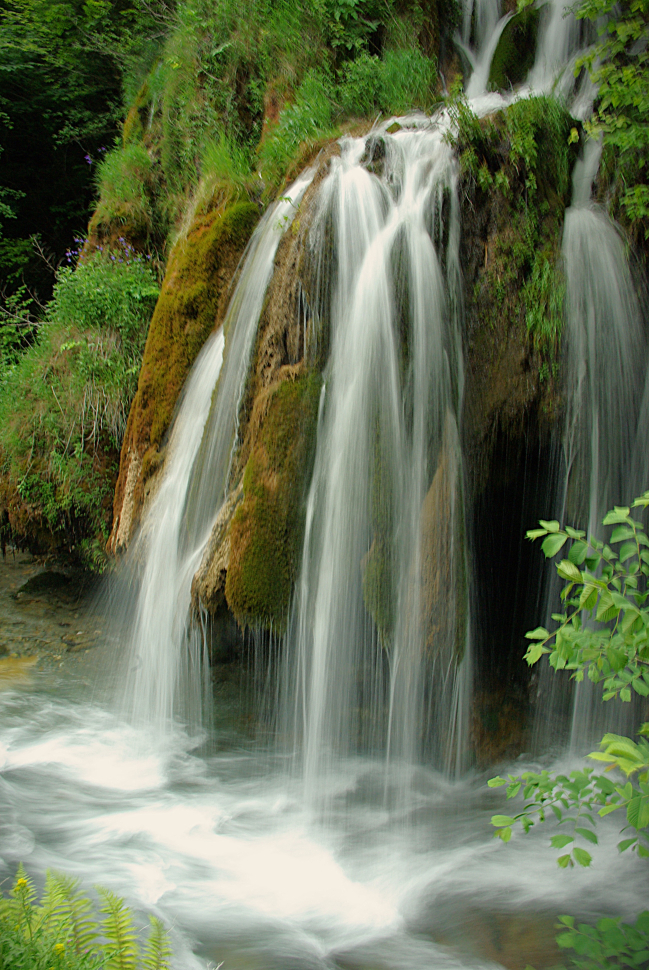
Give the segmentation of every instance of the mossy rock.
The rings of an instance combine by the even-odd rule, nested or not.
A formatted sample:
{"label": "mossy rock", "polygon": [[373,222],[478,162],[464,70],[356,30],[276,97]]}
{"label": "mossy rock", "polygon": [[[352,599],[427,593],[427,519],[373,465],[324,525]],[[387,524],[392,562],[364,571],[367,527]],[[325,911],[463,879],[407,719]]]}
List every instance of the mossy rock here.
{"label": "mossy rock", "polygon": [[261,626],[282,630],[286,625],[292,589],[299,566],[304,527],[305,500],[312,468],[321,380],[318,374],[312,372],[287,378],[267,390],[263,397],[255,402],[257,411],[264,413],[243,477],[244,498],[233,517],[230,533],[231,552],[224,592],[228,605],[240,625]]}
{"label": "mossy rock", "polygon": [[537,7],[527,7],[512,17],[504,28],[493,56],[490,70],[488,86],[490,90],[501,90],[523,83],[534,64],[540,11]]}
{"label": "mossy rock", "polygon": [[[230,284],[242,254],[258,219],[258,208],[250,202],[241,202],[224,211],[212,211],[196,217],[186,237],[178,241],[171,253],[160,294],[149,329],[137,390],[130,413],[122,450],[120,473],[115,496],[113,536],[117,535],[130,464],[134,457],[142,462],[142,471],[132,506],[132,514],[135,522],[141,508],[145,476],[158,466],[157,453],[170,424],[179,395],[192,364],[208,336],[223,317],[227,308]],[[129,523],[126,534],[130,535],[133,529]],[[115,542],[111,539],[111,549],[115,552]]]}

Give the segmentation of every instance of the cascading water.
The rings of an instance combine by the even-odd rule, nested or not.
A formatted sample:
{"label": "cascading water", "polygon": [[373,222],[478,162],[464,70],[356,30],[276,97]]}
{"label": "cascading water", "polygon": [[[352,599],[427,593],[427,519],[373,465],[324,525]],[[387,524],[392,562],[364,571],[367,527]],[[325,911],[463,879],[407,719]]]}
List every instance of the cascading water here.
{"label": "cascading water", "polygon": [[[332,235],[336,282],[329,311],[331,348],[318,429],[316,460],[308,503],[301,578],[298,583],[293,626],[285,651],[294,670],[289,679],[294,734],[303,735],[307,789],[321,800],[323,782],[339,758],[359,748],[386,749],[399,760],[418,762],[424,748],[441,764],[446,759],[461,767],[466,753],[466,692],[469,661],[462,663],[467,637],[461,460],[456,420],[462,396],[462,365],[458,310],[460,301],[458,255],[459,233],[455,159],[440,127],[427,125],[390,135],[383,129],[366,139],[346,140],[321,193],[311,238],[314,259]],[[379,144],[383,170],[380,178],[363,167]]]}
{"label": "cascading water", "polygon": [[[170,727],[174,715],[200,723],[204,687],[204,638],[189,616],[192,579],[197,569],[215,517],[225,496],[229,468],[237,430],[238,411],[256,331],[278,244],[313,174],[306,171],[279,202],[270,207],[254,234],[246,254],[241,273],[220,333],[214,336],[196,361],[171,433],[162,485],[148,510],[139,537],[129,553],[133,564],[144,563],[135,606],[132,632],[123,634],[133,643],[127,659],[129,671],[126,681],[124,705],[131,717],[158,730]],[[227,346],[223,368],[224,337],[227,333]]]}
{"label": "cascading water", "polygon": [[[567,401],[564,440],[565,482],[557,513],[562,519],[603,540],[602,519],[612,506],[625,504],[646,488],[638,469],[648,468],[649,448],[639,420],[647,365],[647,337],[640,307],[627,259],[624,241],[606,213],[592,203],[591,194],[602,147],[592,140],[574,169],[572,203],[565,214],[562,250],[566,286],[565,381]],[[544,749],[557,738],[556,717],[547,715],[571,706],[569,736],[575,750],[581,752],[598,741],[605,729],[631,735],[635,728],[635,705],[601,705],[601,689],[586,681],[581,684],[555,683],[551,671],[543,672],[542,712],[535,747]],[[550,596],[556,604],[556,588]]]}

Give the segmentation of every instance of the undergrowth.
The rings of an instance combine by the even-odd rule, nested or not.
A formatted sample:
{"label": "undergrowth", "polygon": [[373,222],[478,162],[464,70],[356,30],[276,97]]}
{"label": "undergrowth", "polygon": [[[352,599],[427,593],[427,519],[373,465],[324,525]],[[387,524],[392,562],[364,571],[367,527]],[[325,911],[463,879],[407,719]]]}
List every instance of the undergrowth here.
{"label": "undergrowth", "polygon": [[138,375],[148,324],[158,292],[156,273],[150,260],[135,254],[127,243],[117,250],[94,253],[61,270],[36,341],[17,362],[0,373],[0,458],[5,490],[13,494],[14,527],[34,535],[41,529],[66,541],[68,549],[79,554],[86,565],[100,569],[104,561],[102,549],[107,533],[118,456]]}
{"label": "undergrowth", "polygon": [[43,892],[39,901],[35,885],[20,864],[13,886],[7,895],[0,895],[0,970],[120,970],[170,970],[171,948],[163,923],[151,915],[148,937],[143,946],[134,923],[134,916],[122,899],[109,890],[98,887],[100,921],[95,907],[88,896],[80,890],[78,880],[48,871]]}

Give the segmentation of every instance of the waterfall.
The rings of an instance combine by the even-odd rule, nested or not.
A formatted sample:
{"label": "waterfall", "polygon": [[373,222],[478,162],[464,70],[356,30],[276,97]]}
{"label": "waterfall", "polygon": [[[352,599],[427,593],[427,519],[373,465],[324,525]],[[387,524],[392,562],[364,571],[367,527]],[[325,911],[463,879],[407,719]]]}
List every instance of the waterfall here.
{"label": "waterfall", "polygon": [[291,222],[297,206],[313,175],[308,170],[266,214],[259,224],[246,251],[242,269],[221,330],[207,344],[194,365],[170,434],[162,483],[145,516],[140,533],[128,555],[134,571],[139,572],[139,584],[130,633],[129,669],[122,703],[132,718],[161,730],[170,727],[174,717],[199,721],[203,696],[209,685],[203,680],[207,670],[203,634],[190,619],[191,583],[225,493],[237,428],[238,413],[263,303],[281,236]]}
{"label": "waterfall", "polygon": [[[420,124],[389,135],[385,129],[366,140],[345,139],[322,188],[311,235],[314,258],[333,236],[334,284],[329,310],[331,347],[319,417],[315,465],[308,500],[302,565],[287,646],[290,719],[293,734],[302,737],[307,790],[314,798],[337,759],[360,749],[389,750],[392,756],[414,762],[426,751],[453,751],[454,764],[462,764],[466,730],[466,674],[470,666],[464,654],[467,631],[461,460],[457,424],[462,392],[462,362],[459,323],[459,219],[455,159],[440,127]],[[380,177],[364,167],[378,141],[383,165]]]}
{"label": "waterfall", "polygon": [[[566,414],[564,436],[565,480],[558,513],[562,519],[603,540],[606,536],[601,524],[605,513],[615,505],[624,505],[647,487],[641,479],[648,466],[649,447],[639,418],[647,368],[647,352],[645,326],[627,258],[624,240],[605,212],[591,202],[592,184],[597,171],[602,146],[591,140],[574,170],[572,203],[565,213],[562,251],[566,283],[565,358]],[[598,740],[605,729],[634,733],[634,705],[602,705],[600,687],[586,681],[574,687],[570,725],[570,744],[579,752]],[[554,719],[547,711],[566,707],[565,693],[572,687],[565,681],[543,709],[543,726],[537,729],[538,743],[545,747],[552,736]],[[545,692],[552,694],[554,673],[548,671],[543,678]]]}
{"label": "waterfall", "polygon": [[[575,204],[566,211],[563,244],[567,289],[567,358],[566,377],[569,396],[566,420],[566,518],[582,523],[588,533],[603,538],[601,522],[608,508],[629,502],[645,485],[633,481],[633,461],[649,452],[646,440],[637,423],[646,369],[646,339],[639,304],[629,269],[624,241],[605,213],[587,204]],[[612,711],[601,704],[601,689],[585,681],[575,689],[571,734],[571,742],[578,750],[597,739],[604,729],[633,734],[633,705],[618,704]]]}

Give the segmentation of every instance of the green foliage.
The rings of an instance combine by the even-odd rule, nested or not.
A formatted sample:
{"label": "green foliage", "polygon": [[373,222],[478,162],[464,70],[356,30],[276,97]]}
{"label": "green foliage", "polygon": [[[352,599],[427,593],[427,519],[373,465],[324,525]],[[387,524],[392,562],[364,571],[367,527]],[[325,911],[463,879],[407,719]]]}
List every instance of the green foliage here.
{"label": "green foliage", "polygon": [[301,143],[307,141],[314,141],[326,135],[334,136],[333,125],[334,107],[331,95],[332,83],[331,78],[324,71],[310,70],[306,75],[296,93],[294,102],[285,108],[276,127],[272,131],[271,135],[262,142],[259,152],[261,172],[272,182],[279,182]]}
{"label": "green foliage", "polygon": [[574,950],[576,955],[572,956],[572,964],[582,970],[613,970],[624,967],[638,969],[646,966],[649,956],[649,912],[645,911],[640,914],[635,922],[630,924],[625,923],[619,918],[605,918],[598,920],[595,926],[587,924],[577,924],[573,916],[560,916],[561,933],[557,938],[557,943],[564,949]]}
{"label": "green foliage", "polygon": [[[557,625],[552,631],[540,626],[525,635],[530,642],[525,658],[531,666],[546,654],[555,670],[567,669],[578,683],[586,676],[594,683],[603,685],[603,700],[631,701],[633,692],[643,698],[649,696],[649,610],[645,608],[649,591],[649,541],[641,523],[631,517],[629,507],[616,507],[605,515],[603,524],[613,528],[607,544],[569,526],[562,530],[558,521],[540,521],[540,527],[526,533],[531,540],[541,539],[545,558],[555,558],[567,545],[569,554],[556,565],[558,576],[566,582],[561,594],[565,612],[552,615]],[[643,857],[649,857],[649,746],[649,723],[641,725],[639,742],[610,733],[603,737],[599,750],[588,757],[608,764],[606,775],[597,774],[591,767],[558,777],[546,771],[492,779],[489,786],[507,785],[507,798],[516,798],[522,787],[526,803],[517,815],[492,817],[498,836],[508,842],[513,824],[520,822],[528,832],[535,820],[544,821],[549,808],[570,833],[552,836],[551,843],[557,850],[572,845],[571,852],[558,857],[559,866],[590,865],[590,852],[575,844],[578,836],[596,845],[595,812],[601,817],[624,808],[630,835],[619,843],[620,852],[631,848]],[[649,506],[649,491],[634,501],[634,508]],[[622,782],[607,774],[614,769],[625,778]]]}
{"label": "green foliage", "polygon": [[14,366],[4,370],[0,384],[0,452],[5,479],[15,488],[29,516],[42,522],[51,534],[67,535],[67,542],[93,567],[103,563],[99,550],[105,540],[115,463],[135,388],[148,323],[158,291],[155,273],[147,259],[136,255],[127,244],[122,249],[95,254],[80,259],[76,268],[62,268],[36,342]]}
{"label": "green foliage", "polygon": [[615,151],[621,203],[630,222],[639,226],[644,233],[645,239],[649,239],[649,51],[646,40],[649,29],[649,0],[581,0],[576,13],[577,17],[591,20],[597,25],[599,40],[577,64],[576,71],[586,66],[599,89],[596,111],[585,129],[594,137],[603,137],[604,143]]}
{"label": "green foliage", "polygon": [[20,864],[9,896],[0,895],[0,970],[143,970],[170,970],[171,951],[168,937],[160,920],[150,917],[150,931],[142,956],[138,935],[133,927],[133,915],[121,899],[106,889],[97,889],[103,901],[100,911],[105,916],[100,926],[91,899],[78,888],[78,880],[48,871],[40,904],[33,882]]}
{"label": "green foliage", "polygon": [[44,304],[49,297],[54,280],[53,269],[71,244],[72,236],[86,225],[92,200],[94,165],[114,138],[121,111],[121,81],[149,47],[153,35],[159,30],[158,11],[142,0],[133,3],[73,0],[57,3],[50,0],[7,0],[0,11],[0,50],[2,61],[0,76],[0,211],[7,217],[9,207],[14,218],[4,226],[2,244],[21,243],[39,233],[50,263],[49,267],[32,249],[21,266],[25,282]]}
{"label": "green foliage", "polygon": [[[562,531],[557,521],[540,521],[541,528],[526,533],[531,540],[543,538],[542,549],[546,557],[553,558],[569,543],[568,556],[557,565],[557,573],[566,583],[561,595],[566,611],[552,616],[559,625],[552,632],[540,627],[526,635],[532,642],[526,654],[527,663],[534,664],[546,653],[554,669],[568,669],[579,683],[586,674],[593,683],[603,683],[605,701],[616,698],[629,703],[633,692],[645,697],[649,695],[649,612],[645,607],[648,594],[647,579],[649,575],[649,541],[640,522],[631,518],[629,507],[616,507],[603,519],[604,525],[614,527],[607,544],[569,527]],[[634,501],[634,507],[646,507],[649,503],[649,491]]]}
{"label": "green foliage", "polygon": [[416,48],[387,51],[382,58],[362,52],[355,60],[342,65],[340,84],[336,92],[343,116],[370,116],[378,111],[387,114],[402,114],[416,108],[427,109],[431,106],[433,85],[436,75],[436,64]]}

